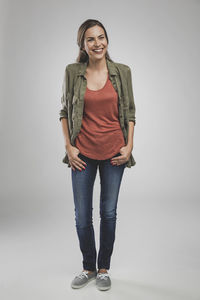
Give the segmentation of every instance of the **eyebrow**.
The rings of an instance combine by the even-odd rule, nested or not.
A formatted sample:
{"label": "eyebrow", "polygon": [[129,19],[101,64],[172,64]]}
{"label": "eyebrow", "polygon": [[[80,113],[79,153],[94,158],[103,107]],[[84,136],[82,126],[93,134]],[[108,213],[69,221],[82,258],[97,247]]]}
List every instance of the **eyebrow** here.
{"label": "eyebrow", "polygon": [[[97,37],[99,37],[105,34],[102,34]],[[94,38],[92,37],[86,37],[89,38]]]}

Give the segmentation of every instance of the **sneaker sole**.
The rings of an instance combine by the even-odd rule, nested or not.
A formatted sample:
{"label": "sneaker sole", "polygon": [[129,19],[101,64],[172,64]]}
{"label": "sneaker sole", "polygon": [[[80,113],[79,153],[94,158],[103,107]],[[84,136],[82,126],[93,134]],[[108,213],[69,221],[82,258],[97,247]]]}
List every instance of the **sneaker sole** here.
{"label": "sneaker sole", "polygon": [[109,290],[111,287],[112,286],[106,287],[98,287],[97,285],[97,288],[101,291]]}
{"label": "sneaker sole", "polygon": [[89,280],[85,283],[81,285],[75,285],[71,284],[71,287],[75,289],[77,289],[83,287],[89,283],[91,281],[97,278],[95,277],[91,277],[93,278],[87,279]]}

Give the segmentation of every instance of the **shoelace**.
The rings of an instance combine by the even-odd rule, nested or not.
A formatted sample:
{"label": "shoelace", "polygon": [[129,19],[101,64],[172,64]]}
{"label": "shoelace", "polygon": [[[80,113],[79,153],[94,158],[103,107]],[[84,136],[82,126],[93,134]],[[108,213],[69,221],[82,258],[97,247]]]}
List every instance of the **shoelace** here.
{"label": "shoelace", "polygon": [[107,273],[98,273],[97,276],[101,279],[105,279],[106,280],[109,276],[109,274]]}
{"label": "shoelace", "polygon": [[87,274],[89,273],[87,271],[83,271],[76,277],[80,278],[87,277],[88,278]]}

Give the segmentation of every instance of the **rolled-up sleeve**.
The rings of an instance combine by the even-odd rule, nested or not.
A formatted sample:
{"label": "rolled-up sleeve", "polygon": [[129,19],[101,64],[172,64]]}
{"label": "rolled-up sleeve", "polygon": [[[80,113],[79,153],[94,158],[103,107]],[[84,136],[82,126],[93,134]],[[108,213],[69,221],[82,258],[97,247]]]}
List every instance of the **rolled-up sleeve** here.
{"label": "rolled-up sleeve", "polygon": [[136,116],[135,118],[136,109],[134,99],[132,84],[132,76],[130,67],[128,67],[127,76],[128,93],[129,99],[129,121],[133,121],[134,123],[134,127],[136,124]]}
{"label": "rolled-up sleeve", "polygon": [[64,78],[63,80],[62,87],[61,104],[61,108],[59,112],[59,120],[61,121],[62,118],[64,118],[68,119],[68,102],[67,104],[68,98],[67,96],[68,92],[68,80],[69,82],[68,66],[66,66],[64,74]]}

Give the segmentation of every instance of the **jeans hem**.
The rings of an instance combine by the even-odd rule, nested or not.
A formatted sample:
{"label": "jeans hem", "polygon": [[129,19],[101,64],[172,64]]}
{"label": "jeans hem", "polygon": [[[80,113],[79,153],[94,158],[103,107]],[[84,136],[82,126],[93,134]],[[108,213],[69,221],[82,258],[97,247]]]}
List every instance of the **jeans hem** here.
{"label": "jeans hem", "polygon": [[83,265],[83,269],[85,270],[92,271],[96,271],[96,267],[90,267],[88,266],[87,268],[87,265]]}

